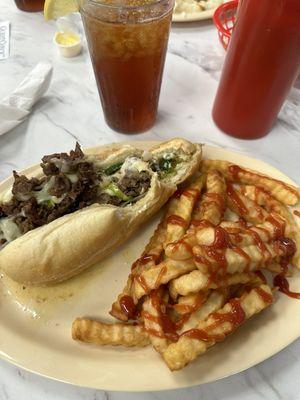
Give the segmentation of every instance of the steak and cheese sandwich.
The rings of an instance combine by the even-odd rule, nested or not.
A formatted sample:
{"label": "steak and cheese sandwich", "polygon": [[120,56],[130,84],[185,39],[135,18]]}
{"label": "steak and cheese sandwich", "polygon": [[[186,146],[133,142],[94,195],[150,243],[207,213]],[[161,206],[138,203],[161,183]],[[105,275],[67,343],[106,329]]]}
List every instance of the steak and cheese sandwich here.
{"label": "steak and cheese sandwich", "polygon": [[191,176],[199,167],[201,160],[201,146],[182,139],[174,139],[157,146],[146,152],[129,145],[110,146],[100,150],[98,154],[84,154],[79,145],[70,154],[64,153],[54,154],[43,157],[41,165],[41,173],[30,178],[13,172],[14,181],[10,190],[0,194],[0,269],[13,279],[24,284],[37,285],[65,280],[75,275],[104,258],[130,237],[137,228],[160,209],[175,191],[178,185]]}

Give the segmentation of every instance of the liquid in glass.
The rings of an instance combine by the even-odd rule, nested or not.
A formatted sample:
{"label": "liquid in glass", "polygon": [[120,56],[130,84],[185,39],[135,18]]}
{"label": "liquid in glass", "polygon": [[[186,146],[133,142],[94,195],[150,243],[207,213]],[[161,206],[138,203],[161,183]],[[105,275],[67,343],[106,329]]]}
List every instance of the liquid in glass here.
{"label": "liquid in glass", "polygon": [[45,0],[15,0],[15,3],[18,8],[23,11],[32,12],[36,12],[43,11],[44,7],[44,4]]}
{"label": "liquid in glass", "polygon": [[152,127],[156,118],[162,78],[168,41],[172,10],[171,2],[165,1],[168,7],[162,6],[162,10],[152,12],[154,16],[149,18],[149,11],[151,14],[151,3],[143,9],[125,9],[123,14],[125,21],[120,22],[120,14],[122,19],[122,8],[118,12],[118,17],[114,8],[109,13],[107,9],[92,13],[82,10],[82,15],[90,53],[102,105],[106,121],[111,128],[119,132],[132,133],[145,131]]}

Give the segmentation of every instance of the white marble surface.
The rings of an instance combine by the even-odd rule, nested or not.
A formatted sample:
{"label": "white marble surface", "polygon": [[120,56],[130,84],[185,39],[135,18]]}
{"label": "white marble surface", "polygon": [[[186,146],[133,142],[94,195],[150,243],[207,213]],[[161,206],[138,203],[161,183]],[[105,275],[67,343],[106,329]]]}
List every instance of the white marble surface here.
{"label": "white marble surface", "polygon": [[[54,23],[45,24],[41,14],[27,14],[17,10],[12,0],[0,0],[0,20],[9,20],[11,24],[11,52],[8,60],[0,62],[0,98],[6,96],[40,60],[50,60],[54,67],[53,81],[47,94],[35,107],[29,119],[13,130],[0,138],[0,180],[8,176],[13,168],[18,169],[38,161],[43,154],[71,149],[76,139],[85,147],[113,141],[164,139],[179,135],[187,138],[225,147],[262,159],[272,164],[300,183],[299,161],[300,141],[300,89],[299,80],[291,93],[272,132],[265,138],[253,141],[242,141],[225,136],[213,124],[210,113],[224,55],[211,22],[195,23],[173,26],[171,35],[160,105],[160,115],[155,127],[149,132],[139,135],[124,135],[113,132],[104,123],[92,70],[86,48],[81,56],[71,60],[60,59],[51,43],[55,29]],[[296,400],[300,398],[300,340],[296,342],[272,358],[242,373],[214,383],[177,391],[138,394],[96,391],[56,382],[34,375],[0,360],[0,399],[50,400],[54,399],[103,400],[139,399],[148,400],[161,399],[204,400],[223,399],[283,399]]]}

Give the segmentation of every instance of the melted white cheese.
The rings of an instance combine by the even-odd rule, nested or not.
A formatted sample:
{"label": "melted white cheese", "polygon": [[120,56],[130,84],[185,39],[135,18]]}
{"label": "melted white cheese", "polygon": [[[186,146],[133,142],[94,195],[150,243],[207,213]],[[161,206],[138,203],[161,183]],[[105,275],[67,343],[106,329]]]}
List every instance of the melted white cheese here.
{"label": "melted white cheese", "polygon": [[0,236],[2,231],[2,236],[9,242],[10,242],[22,235],[22,234],[18,226],[15,222],[13,222],[11,218],[7,217],[8,218],[1,218],[0,221]]}
{"label": "melted white cheese", "polygon": [[49,189],[50,191],[54,184],[54,177],[52,177],[43,187],[40,191],[34,191],[33,194],[34,196],[37,200],[38,204],[40,204],[49,201],[56,203],[58,203],[62,201],[63,197],[59,198],[56,197],[49,194]]}
{"label": "melted white cheese", "polygon": [[120,171],[121,174],[125,174],[128,171],[138,171],[138,172],[150,170],[149,169],[148,163],[144,161],[139,158],[135,157],[128,157],[123,164]]}
{"label": "melted white cheese", "polygon": [[71,182],[72,183],[76,183],[78,180],[78,176],[75,174],[66,174],[66,175]]}
{"label": "melted white cheese", "polygon": [[13,195],[11,189],[11,188],[9,189],[0,195],[0,203],[9,203],[12,199]]}

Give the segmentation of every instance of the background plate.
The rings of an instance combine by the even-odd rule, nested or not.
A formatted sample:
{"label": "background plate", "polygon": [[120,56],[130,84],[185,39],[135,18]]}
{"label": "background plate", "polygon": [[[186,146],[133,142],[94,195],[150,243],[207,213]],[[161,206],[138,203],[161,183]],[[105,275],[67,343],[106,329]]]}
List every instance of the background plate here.
{"label": "background plate", "polygon": [[[33,372],[58,380],[78,385],[107,390],[138,391],[150,391],[181,388],[213,381],[246,369],[270,357],[294,341],[300,334],[300,304],[298,300],[279,294],[274,305],[248,322],[235,333],[223,342],[215,346],[196,361],[181,371],[171,373],[157,354],[152,348],[138,349],[126,349],[82,344],[71,340],[71,323],[76,316],[88,316],[111,321],[108,314],[111,304],[124,285],[131,263],[140,255],[160,216],[156,216],[130,240],[113,255],[81,275],[56,286],[44,288],[25,288],[2,276],[0,287],[0,357],[10,362]],[[288,177],[264,162],[219,148],[204,146],[204,157],[228,160],[265,173],[289,183],[293,183]],[[292,281],[292,289],[300,291],[300,272],[296,271]],[[147,150],[154,142],[137,142],[133,144]],[[0,191],[7,189],[12,182],[8,180],[0,184]],[[36,166],[28,168],[25,173],[34,173],[40,168]],[[98,148],[92,148],[89,152],[96,152]]]}
{"label": "background plate", "polygon": [[[213,17],[215,10],[219,7],[217,6],[216,8],[192,13],[185,13],[187,12],[177,13],[173,12],[172,21],[175,22],[192,22],[205,20],[210,19]],[[223,3],[230,1],[231,0],[224,0]]]}

